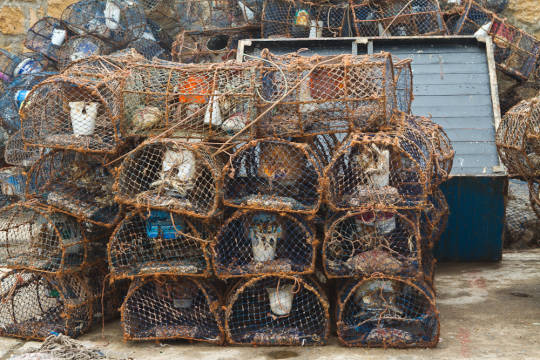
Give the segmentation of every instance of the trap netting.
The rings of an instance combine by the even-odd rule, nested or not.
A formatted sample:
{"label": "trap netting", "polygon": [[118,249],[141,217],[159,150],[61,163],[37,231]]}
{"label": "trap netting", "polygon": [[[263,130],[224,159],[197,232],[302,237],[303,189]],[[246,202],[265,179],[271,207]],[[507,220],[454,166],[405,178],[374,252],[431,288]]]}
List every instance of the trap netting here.
{"label": "trap netting", "polygon": [[26,198],[26,184],[27,174],[25,169],[21,167],[12,166],[8,167],[0,168],[0,190],[3,195],[16,197],[22,199]]}
{"label": "trap netting", "polygon": [[80,224],[73,218],[61,213],[48,210],[29,203],[16,203],[0,209],[0,258],[3,265],[18,269],[22,268],[53,273],[70,272],[82,269],[94,263],[104,256],[105,245],[99,242],[95,243],[88,241],[87,237]]}
{"label": "trap netting", "polygon": [[177,139],[159,139],[142,144],[125,158],[119,170],[116,185],[116,198],[119,202],[139,207],[150,207],[206,218],[213,216],[218,211],[220,197],[222,161],[217,157],[210,156],[210,148],[201,143],[192,143]]}
{"label": "trap netting", "polygon": [[379,7],[370,0],[351,0],[351,9],[355,32],[357,36],[367,37],[380,36],[384,30],[380,22],[381,15]]}
{"label": "trap netting", "polygon": [[340,341],[346,346],[369,347],[393,347],[397,348],[416,347],[435,347],[439,340],[439,314],[435,304],[435,295],[427,284],[420,282],[413,282],[393,277],[378,276],[358,281],[352,280],[344,285],[338,295],[337,314],[337,333]]}
{"label": "trap netting", "polygon": [[399,127],[395,130],[377,133],[362,133],[354,134],[347,138],[336,153],[331,163],[325,170],[325,190],[326,198],[331,208],[335,211],[340,211],[377,205],[399,208],[418,208],[423,206],[431,186],[430,182],[432,175],[432,154],[428,153],[431,148],[424,134],[407,127]]}
{"label": "trap netting", "polygon": [[63,10],[61,18],[64,24],[73,32],[79,35],[92,35],[107,41],[116,46],[121,47],[132,41],[141,37],[145,30],[146,26],[146,17],[142,6],[136,1],[114,0],[83,0],[70,5]]}
{"label": "trap netting", "polygon": [[305,140],[321,162],[322,166],[325,167],[330,163],[336,150],[338,149],[341,143],[342,139],[342,134],[321,134],[314,136],[310,137],[300,140]]}
{"label": "trap netting", "polygon": [[262,38],[313,38],[344,37],[351,35],[349,6],[347,1],[315,1],[293,0],[278,0],[274,1],[264,1],[262,17]]}
{"label": "trap netting", "polygon": [[525,82],[535,70],[536,63],[540,54],[540,42],[533,36],[495,16],[489,34],[493,37],[495,62],[500,70]]}
{"label": "trap netting", "polygon": [[165,29],[156,22],[148,18],[147,17],[147,22],[146,31],[141,37],[156,41],[161,47],[170,52],[173,42],[173,37],[170,36]]}
{"label": "trap netting", "polygon": [[435,189],[432,194],[429,195],[428,199],[428,203],[422,211],[420,221],[420,231],[424,244],[426,244],[427,249],[431,251],[439,240],[447,225],[449,213],[449,207],[444,194],[440,189]]}
{"label": "trap netting", "polygon": [[29,49],[42,54],[53,61],[58,61],[58,50],[69,36],[67,28],[60,20],[53,17],[45,16],[32,25],[32,26],[28,31],[24,43],[25,47]]}
{"label": "trap netting", "polygon": [[311,279],[293,276],[261,276],[255,278],[239,281],[229,292],[225,313],[225,327],[229,343],[233,344],[270,345],[288,345],[299,346],[324,344],[329,334],[329,307],[327,299],[320,286]]}
{"label": "trap netting", "polygon": [[94,155],[74,152],[66,150],[54,150],[41,157],[28,172],[28,180],[27,195],[46,207],[51,207],[83,221],[106,227],[114,226],[120,219],[120,206],[115,202],[113,189],[114,177],[110,169],[102,165],[103,159]]}
{"label": "trap netting", "polygon": [[54,76],[42,82],[30,91],[20,111],[22,127],[31,129],[31,131],[22,133],[24,144],[46,147],[98,153],[113,153],[123,141],[119,132],[120,107],[119,96],[122,77],[120,73],[108,73],[104,75],[91,75],[72,76],[68,73]]}
{"label": "trap netting", "polygon": [[19,76],[22,75],[35,73],[44,71],[48,65],[46,59],[41,54],[35,53],[27,53],[20,55],[13,54],[3,49],[0,49],[0,82],[9,83]]}
{"label": "trap netting", "polygon": [[46,152],[46,149],[40,147],[25,145],[22,139],[21,131],[31,131],[31,129],[26,129],[22,130],[19,130],[9,137],[5,145],[4,158],[6,163],[17,166],[30,167]]}
{"label": "trap netting", "polygon": [[263,51],[264,63],[260,81],[262,88],[258,95],[259,114],[263,117],[255,124],[259,136],[269,136],[284,137],[347,132],[351,127],[359,130],[378,129],[388,124],[392,111],[396,106],[394,73],[391,56],[387,53],[357,56],[350,55],[305,57],[298,54],[276,56]]}
{"label": "trap netting", "polygon": [[110,271],[113,278],[122,278],[156,274],[183,275],[206,277],[210,276],[211,268],[207,245],[211,237],[208,226],[189,219],[180,215],[158,210],[154,210],[147,212],[134,212],[126,216],[124,220],[118,225],[111,237],[108,247],[108,254]]}
{"label": "trap netting", "polygon": [[216,242],[212,243],[213,262],[215,273],[219,278],[225,278],[265,274],[308,274],[314,272],[317,241],[313,230],[302,219],[283,213],[252,211],[238,211],[223,224],[216,238]]}
{"label": "trap netting", "polygon": [[[322,250],[324,271],[329,278],[368,276],[374,273],[411,278],[417,277],[421,278],[423,274],[423,257],[422,238],[420,233],[419,212],[379,208],[336,215],[330,222],[325,232],[325,237]],[[431,273],[423,275],[431,278]]]}
{"label": "trap netting", "polygon": [[250,141],[236,150],[223,170],[223,202],[226,206],[246,208],[261,210],[275,210],[308,214],[316,213],[322,201],[322,169],[320,161],[309,145],[271,138]]}
{"label": "trap netting", "polygon": [[453,25],[452,26],[449,31],[455,35],[472,35],[484,25],[488,26],[493,21],[494,15],[492,12],[486,9],[473,0],[467,0],[464,6],[459,7],[457,19],[449,22]]}
{"label": "trap netting", "polygon": [[186,65],[170,63],[166,65],[157,63],[135,65],[128,75],[122,90],[123,102],[123,128],[127,135],[148,135],[169,129],[169,134],[179,137],[221,140],[228,138],[243,129],[247,123],[255,118],[255,98],[256,90],[255,75],[256,61],[247,63],[193,64]]}
{"label": "trap netting", "polygon": [[531,178],[540,177],[540,96],[530,99],[521,101],[507,112],[499,125],[496,135],[496,144],[501,160],[507,168],[509,173],[513,175],[518,175],[526,179]]}
{"label": "trap netting", "polygon": [[538,217],[540,218],[540,182],[537,180],[533,181],[529,181],[529,189],[531,205],[532,208]]}
{"label": "trap netting", "polygon": [[393,56],[394,77],[396,96],[396,109],[405,113],[411,113],[411,104],[414,97],[413,94],[413,77],[411,65],[413,59],[400,59]]}
{"label": "trap netting", "polygon": [[73,62],[93,56],[109,54],[113,49],[111,45],[99,38],[91,35],[84,35],[80,36],[74,36],[67,39],[57,52],[57,65],[60,70],[64,69]]}
{"label": "trap netting", "polygon": [[221,299],[215,287],[210,282],[181,277],[167,276],[133,280],[121,309],[124,340],[149,340],[186,339],[221,344],[225,339],[222,321]]}
{"label": "trap netting", "polygon": [[169,52],[162,48],[159,43],[151,39],[143,37],[134,41],[133,41],[128,44],[128,48],[133,48],[147,60],[151,60],[154,58],[165,60],[170,60],[170,56]]}

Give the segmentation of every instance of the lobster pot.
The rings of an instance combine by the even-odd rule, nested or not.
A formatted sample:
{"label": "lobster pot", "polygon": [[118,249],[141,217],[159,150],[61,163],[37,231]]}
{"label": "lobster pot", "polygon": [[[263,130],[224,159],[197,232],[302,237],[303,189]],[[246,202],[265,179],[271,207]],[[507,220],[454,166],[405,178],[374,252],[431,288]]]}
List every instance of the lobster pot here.
{"label": "lobster pot", "polygon": [[120,73],[106,76],[84,76],[76,77],[68,75],[60,75],[54,76],[34,87],[27,97],[20,111],[22,127],[33,129],[22,133],[24,144],[46,147],[96,153],[114,153],[122,143],[121,135],[118,128],[120,116],[119,90],[122,77]]}
{"label": "lobster pot", "polygon": [[325,295],[319,285],[310,279],[292,276],[275,276],[267,275],[241,281],[230,290],[225,312],[225,327],[229,343],[235,344],[246,344],[268,346],[290,345],[294,346],[315,345],[323,345],[326,341],[329,334],[329,306]]}
{"label": "lobster pot", "polygon": [[481,6],[476,2],[472,0],[468,0],[464,7],[460,8],[458,21],[452,21],[453,28],[450,28],[450,32],[456,35],[472,35],[484,25],[488,26],[493,20],[495,14]]}
{"label": "lobster pot", "polygon": [[158,210],[141,213],[135,212],[130,214],[117,226],[111,238],[108,248],[109,266],[113,278],[122,278],[156,274],[185,275],[204,277],[208,277],[210,273],[210,262],[207,252],[206,245],[210,237],[207,230],[200,224],[180,215]]}
{"label": "lobster pot", "polygon": [[314,38],[341,37],[350,35],[347,21],[349,17],[349,8],[347,2],[343,1],[321,1],[317,3],[301,0],[279,0],[275,1],[264,1],[262,20],[262,38]]}
{"label": "lobster pot", "polygon": [[447,30],[439,4],[438,0],[415,0],[411,1],[405,0],[392,0],[380,2],[380,20],[383,30],[382,36],[402,36],[435,35],[446,34]]}
{"label": "lobster pot", "polygon": [[439,314],[435,304],[435,295],[428,285],[421,282],[414,282],[393,277],[378,276],[358,281],[352,280],[344,285],[338,295],[337,314],[337,332],[339,340],[346,346],[365,347],[392,347],[397,348],[420,347],[435,347],[439,340]]}
{"label": "lobster pot", "polygon": [[323,248],[323,264],[325,272],[329,278],[337,278],[365,276],[369,276],[374,273],[411,278],[421,277],[423,271],[422,264],[422,239],[419,226],[419,212],[381,208],[336,215],[326,230]]}
{"label": "lobster pot", "polygon": [[356,36],[365,37],[381,36],[384,29],[380,22],[381,14],[379,5],[374,3],[370,0],[350,0],[351,11],[354,24],[354,29],[356,33]]}
{"label": "lobster pot", "polygon": [[217,241],[212,244],[214,269],[217,276],[221,278],[267,274],[306,274],[314,272],[317,241],[313,231],[300,219],[284,213],[253,211],[239,211],[227,220],[217,235]]}
{"label": "lobster pot", "polygon": [[119,202],[139,207],[150,207],[202,218],[208,218],[213,216],[218,212],[221,184],[221,174],[222,164],[218,158],[214,158],[209,155],[209,148],[200,143],[190,143],[176,139],[159,139],[148,143],[144,143],[126,157],[119,170],[116,187],[116,198]]}
{"label": "lobster pot", "polygon": [[333,156],[338,148],[340,147],[341,141],[346,134],[322,134],[306,138],[306,142],[310,147],[316,155],[321,162],[322,166],[325,167],[332,161]]}
{"label": "lobster pot", "polygon": [[128,44],[128,47],[134,49],[148,60],[155,58],[166,60],[170,60],[170,56],[168,52],[159,45],[156,41],[146,38],[140,38]]}
{"label": "lobster pot", "polygon": [[497,130],[496,139],[496,143],[499,155],[502,161],[507,168],[509,173],[513,175],[518,175],[525,178],[536,178],[540,177],[540,96],[520,102],[507,112],[503,118]]}
{"label": "lobster pot", "polygon": [[359,133],[352,135],[345,140],[324,172],[326,198],[331,208],[335,211],[381,206],[397,208],[421,208],[425,203],[427,195],[430,189],[431,172],[433,167],[430,144],[423,134],[407,127],[402,127],[392,131],[376,133]]}
{"label": "lobster pot", "polygon": [[79,35],[93,35],[109,42],[117,47],[123,47],[128,43],[142,36],[145,30],[146,24],[146,18],[143,7],[136,1],[110,0],[82,0],[68,6],[62,13],[61,19],[71,31]]}
{"label": "lobster pot", "polygon": [[148,62],[143,56],[132,49],[123,49],[125,50],[115,52],[108,55],[98,55],[71,62],[62,72],[63,75],[77,78],[78,77],[101,78],[114,76],[116,72],[121,72],[124,70],[128,70],[135,64]]}
{"label": "lobster pot", "polygon": [[436,189],[428,198],[429,201],[427,205],[422,211],[420,221],[420,230],[424,244],[426,244],[429,250],[433,249],[442,234],[446,228],[449,214],[449,207],[444,195],[440,189]]}
{"label": "lobster pot", "polygon": [[396,106],[397,110],[407,113],[411,113],[411,105],[413,98],[413,78],[411,65],[412,61],[411,59],[407,59],[401,60],[397,58],[393,57],[395,87],[396,95]]}
{"label": "lobster pot", "polygon": [[540,218],[540,183],[537,179],[536,181],[530,181],[529,184],[529,190],[530,194],[531,206],[538,217]]}
{"label": "lobster pot", "polygon": [[40,158],[42,154],[46,149],[34,146],[27,146],[23,143],[22,138],[21,131],[32,131],[25,128],[25,130],[19,130],[9,137],[7,142],[5,146],[4,157],[5,162],[11,165],[26,167],[30,167]]}
{"label": "lobster pot", "polygon": [[13,196],[24,199],[26,195],[26,172],[24,168],[13,166],[9,167],[5,167],[0,169],[0,189],[2,194],[6,196]]}
{"label": "lobster pot", "polygon": [[181,30],[181,25],[178,21],[179,17],[180,17],[175,6],[175,0],[141,0],[140,2],[145,12],[147,19],[152,21],[169,35],[173,36]]}
{"label": "lobster pot", "polygon": [[495,60],[498,69],[520,80],[526,81],[535,70],[536,64],[540,54],[540,42],[534,36],[530,35],[516,27],[496,17],[493,21],[490,31],[495,47],[494,52]]}
{"label": "lobster pot", "polygon": [[347,132],[351,127],[357,130],[377,129],[388,124],[392,112],[396,105],[392,60],[388,52],[375,55],[324,57],[317,56],[305,57],[295,54],[280,56],[268,56],[275,66],[265,64],[261,76],[262,89],[258,99],[259,114],[265,112],[269,107],[274,106],[255,124],[259,136],[285,137]]}
{"label": "lobster pot", "polygon": [[81,36],[75,36],[70,38],[61,46],[57,52],[58,69],[65,69],[71,62],[87,58],[91,56],[102,55],[108,55],[113,49],[111,45],[97,37],[90,35],[85,35]]}
{"label": "lobster pot", "polygon": [[133,281],[129,289],[128,294],[121,308],[122,324],[125,340],[152,340],[185,339],[220,344],[224,342],[224,334],[221,311],[221,300],[215,287],[209,282],[189,278],[171,276],[137,279]]}
{"label": "lobster pot", "polygon": [[154,63],[134,66],[127,77],[122,93],[123,97],[123,127],[128,135],[147,135],[169,129],[172,136],[186,138],[224,140],[241,131],[255,117],[255,68],[257,63],[237,63],[207,64],[196,64],[186,65],[169,63],[165,65]]}
{"label": "lobster pot", "polygon": [[58,51],[60,48],[69,37],[69,33],[67,28],[60,20],[53,17],[47,17],[42,18],[32,25],[32,27],[28,30],[24,43],[25,47],[41,54],[54,61],[58,61]]}
{"label": "lobster pot", "polygon": [[141,37],[156,41],[161,47],[167,51],[170,51],[173,43],[173,37],[170,36],[165,29],[156,22],[152,20],[147,18],[147,24],[145,33]]}
{"label": "lobster pot", "polygon": [[28,195],[44,206],[54,208],[59,211],[77,218],[82,221],[105,227],[113,227],[120,219],[120,206],[115,202],[113,189],[114,179],[110,169],[101,165],[103,159],[94,155],[62,150],[56,150],[43,155],[32,167],[28,173],[28,183],[27,191]]}
{"label": "lobster pot", "polygon": [[223,202],[227,206],[260,210],[274,210],[307,214],[315,214],[320,207],[322,195],[322,170],[320,161],[315,154],[307,144],[295,143],[273,138],[254,140],[238,148],[223,169]]}

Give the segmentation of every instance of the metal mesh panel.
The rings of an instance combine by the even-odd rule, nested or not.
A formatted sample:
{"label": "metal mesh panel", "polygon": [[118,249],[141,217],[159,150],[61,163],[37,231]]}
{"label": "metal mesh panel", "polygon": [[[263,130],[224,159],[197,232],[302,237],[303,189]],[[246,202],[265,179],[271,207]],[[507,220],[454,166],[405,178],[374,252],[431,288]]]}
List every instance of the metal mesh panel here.
{"label": "metal mesh panel", "polygon": [[216,242],[212,244],[214,269],[217,277],[224,278],[263,274],[306,274],[314,272],[317,241],[315,238],[313,230],[309,228],[306,222],[290,215],[267,212],[251,211],[239,211],[229,218],[222,226],[216,238]]}
{"label": "metal mesh panel", "polygon": [[71,62],[98,55],[108,55],[113,49],[108,43],[94,36],[88,35],[84,35],[82,36],[77,36],[71,37],[66,41],[62,45],[57,52],[58,69],[63,69],[68,66]]}
{"label": "metal mesh panel", "polygon": [[285,276],[261,276],[249,280],[241,281],[230,291],[225,313],[225,327],[229,342],[233,344],[272,345],[323,345],[329,335],[329,305],[323,292],[315,282],[301,277]]}
{"label": "metal mesh panel", "polygon": [[468,0],[465,5],[466,6],[461,7],[459,12],[460,16],[455,22],[451,31],[456,35],[472,35],[484,25],[493,21],[494,14],[474,1]]}
{"label": "metal mesh panel", "polygon": [[[34,146],[25,145],[23,142],[21,132],[24,130],[19,130],[9,137],[8,141],[6,143],[4,155],[5,162],[9,164],[18,166],[29,167],[33,165],[42,155],[46,150],[46,149]],[[26,129],[23,131],[31,131],[31,129]]]}
{"label": "metal mesh panel", "polygon": [[25,47],[42,54],[53,61],[58,61],[58,51],[61,46],[69,36],[68,31],[64,24],[58,19],[46,16],[42,18],[32,25],[32,26],[28,31],[24,43]]}
{"label": "metal mesh panel", "polygon": [[14,196],[19,198],[24,199],[26,195],[26,172],[24,168],[12,166],[13,167],[5,167],[0,169],[0,185],[1,193],[6,196]]}
{"label": "metal mesh panel", "polygon": [[186,339],[221,344],[225,338],[221,318],[221,302],[216,290],[210,283],[187,278],[173,277],[159,277],[150,279],[137,279],[131,285],[127,296],[121,309],[124,338],[128,340],[149,340]]}
{"label": "metal mesh panel", "polygon": [[309,214],[313,214],[319,209],[322,195],[322,171],[320,161],[307,144],[294,143],[283,140],[269,138],[252,141],[237,149],[223,170],[224,181],[223,186],[223,201],[226,206],[248,208],[260,210],[275,210]]}
{"label": "metal mesh panel", "polygon": [[163,211],[152,210],[144,213],[132,212],[118,225],[111,238],[108,248],[110,269],[113,278],[132,277],[142,275],[160,274],[197,276],[208,277],[210,273],[210,262],[207,250],[207,243],[210,237],[206,230],[199,224],[179,215]]}
{"label": "metal mesh panel", "polygon": [[433,347],[437,345],[439,338],[439,314],[436,308],[434,294],[425,284],[406,281],[392,277],[378,277],[357,281],[351,281],[342,288],[339,294],[337,317],[337,331],[339,339],[345,346],[374,347],[394,347],[398,348],[411,347]]}

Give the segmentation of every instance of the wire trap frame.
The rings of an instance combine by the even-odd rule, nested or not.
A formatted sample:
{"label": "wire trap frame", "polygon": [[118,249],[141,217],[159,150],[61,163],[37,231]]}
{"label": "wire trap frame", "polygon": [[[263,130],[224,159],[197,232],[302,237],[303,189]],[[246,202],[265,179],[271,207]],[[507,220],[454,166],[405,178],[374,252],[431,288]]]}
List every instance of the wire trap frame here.
{"label": "wire trap frame", "polygon": [[411,113],[411,105],[414,97],[413,92],[413,77],[411,65],[412,59],[401,59],[394,57],[393,58],[394,77],[396,93],[396,109],[406,113]]}
{"label": "wire trap frame", "polygon": [[389,53],[356,56],[350,55],[326,56],[316,56],[306,57],[299,54],[291,54],[278,56],[263,52],[264,64],[259,82],[263,85],[258,97],[258,108],[262,118],[256,123],[257,136],[291,137],[346,132],[351,129],[360,130],[378,129],[388,124],[393,110],[396,106],[396,97],[392,59]]}
{"label": "wire trap frame", "polygon": [[25,169],[21,167],[13,166],[8,167],[0,168],[0,191],[2,195],[10,197],[15,197],[24,200],[27,194],[26,189],[27,173]]}
{"label": "wire trap frame", "polygon": [[447,30],[439,4],[438,0],[388,0],[379,2],[380,12],[380,23],[383,28],[382,36],[418,36],[445,35]]}
{"label": "wire trap frame", "polygon": [[428,250],[432,250],[439,240],[447,225],[449,213],[450,213],[448,204],[445,196],[440,189],[436,189],[428,196],[428,204],[422,211],[420,222],[420,230],[424,245]]}
{"label": "wire trap frame", "polygon": [[60,20],[53,17],[45,16],[32,25],[32,26],[28,31],[24,43],[25,47],[36,52],[40,53],[53,61],[58,61],[58,50],[69,37],[69,32],[65,25]]}
{"label": "wire trap frame", "polygon": [[329,334],[329,306],[325,295],[319,285],[310,279],[294,276],[261,276],[239,282],[230,290],[225,312],[225,327],[228,340],[231,344],[245,344],[269,346],[293,345],[291,346],[320,345],[325,343]]}
{"label": "wire trap frame", "polygon": [[127,215],[125,219],[119,224],[111,236],[108,248],[108,256],[111,275],[113,279],[153,275],[187,275],[195,277],[209,277],[211,273],[210,255],[207,246],[212,234],[208,234],[207,226],[177,214],[156,210],[140,213],[135,211]]}
{"label": "wire trap frame", "polygon": [[221,171],[223,164],[219,157],[211,157],[210,148],[201,143],[192,143],[178,139],[157,139],[142,144],[125,158],[119,170],[116,185],[116,200],[121,203],[131,205],[141,209],[149,207],[188,215],[200,218],[208,218],[213,216],[218,212],[221,195]]}
{"label": "wire trap frame", "polygon": [[223,205],[239,208],[247,208],[257,210],[271,210],[305,214],[315,214],[319,208],[322,200],[322,170],[320,161],[308,144],[295,143],[273,138],[266,138],[252,141],[238,148],[223,169]]}
{"label": "wire trap frame", "polygon": [[488,24],[492,22],[495,14],[485,8],[472,0],[467,0],[465,6],[459,7],[458,13],[459,18],[455,21],[451,21],[453,26],[449,31],[455,35],[472,35],[484,25],[488,26]]}
{"label": "wire trap frame", "polygon": [[224,279],[232,277],[251,276],[269,274],[280,275],[284,274],[289,275],[309,274],[314,272],[316,252],[318,242],[312,229],[301,219],[285,213],[240,210],[228,219],[222,226],[216,237],[216,241],[211,244],[212,249],[214,270],[217,277]]}
{"label": "wire trap frame", "polygon": [[221,299],[216,289],[210,282],[190,278],[170,276],[162,276],[151,278],[133,280],[121,309],[123,331],[125,340],[133,340],[137,341],[148,340],[185,339],[219,344],[223,343],[225,337],[222,321]]}
{"label": "wire trap frame", "polygon": [[26,168],[31,166],[38,160],[39,160],[43,153],[46,152],[46,149],[39,147],[33,146],[29,146],[25,145],[22,139],[21,131],[32,131],[25,128],[25,130],[20,130],[12,134],[8,139],[5,146],[4,157],[5,162],[11,165],[26,167]]}
{"label": "wire trap frame", "polygon": [[537,181],[529,181],[529,192],[530,196],[531,206],[538,217],[540,218],[540,180],[535,180]]}
{"label": "wire trap frame", "polygon": [[389,348],[434,347],[438,344],[440,330],[439,315],[435,302],[435,296],[429,285],[421,282],[415,282],[394,277],[380,276],[374,276],[360,281],[352,280],[345,284],[339,293],[337,308],[337,332],[339,340],[343,345],[351,347],[380,347]]}
{"label": "wire trap frame", "polygon": [[57,65],[59,69],[64,69],[74,61],[76,61],[93,56],[106,55],[113,51],[113,47],[105,41],[97,37],[90,35],[83,35],[79,36],[74,36],[65,41],[57,52]]}

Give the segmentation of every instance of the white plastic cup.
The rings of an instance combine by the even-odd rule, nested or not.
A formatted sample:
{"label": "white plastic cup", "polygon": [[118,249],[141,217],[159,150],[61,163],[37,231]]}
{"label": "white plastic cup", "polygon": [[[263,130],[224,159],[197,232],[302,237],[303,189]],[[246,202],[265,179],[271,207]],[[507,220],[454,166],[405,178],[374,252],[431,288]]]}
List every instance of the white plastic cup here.
{"label": "white plastic cup", "polygon": [[277,286],[279,287],[266,288],[269,296],[270,305],[272,313],[279,316],[288,315],[292,309],[292,305],[294,297],[293,289],[295,285],[289,284],[291,285]]}
{"label": "white plastic cup", "polygon": [[70,116],[74,135],[87,135],[85,136],[93,135],[94,133],[97,114],[98,103],[92,102],[76,101],[78,102],[69,102],[70,112]]}
{"label": "white plastic cup", "polygon": [[52,44],[59,47],[60,46],[63,44],[66,38],[67,34],[66,30],[54,28],[52,32],[51,41]]}

